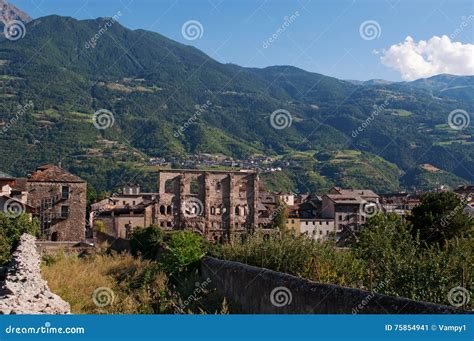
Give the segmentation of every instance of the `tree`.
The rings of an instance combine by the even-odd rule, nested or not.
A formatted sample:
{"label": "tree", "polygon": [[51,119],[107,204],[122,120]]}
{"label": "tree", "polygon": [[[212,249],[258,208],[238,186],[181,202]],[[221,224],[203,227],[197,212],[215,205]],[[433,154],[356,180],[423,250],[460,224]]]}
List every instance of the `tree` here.
{"label": "tree", "polygon": [[19,240],[22,234],[27,233],[33,235],[37,235],[39,231],[39,223],[36,219],[30,220],[30,216],[23,214],[17,217],[10,217],[0,212],[0,264],[4,263],[10,259],[11,253],[16,247]]}
{"label": "tree", "polygon": [[275,210],[272,214],[272,219],[271,224],[272,226],[281,230],[285,230],[286,228],[286,222],[288,218],[288,209],[287,205],[283,202],[279,201],[278,204],[277,208]]}
{"label": "tree", "polygon": [[164,233],[159,226],[155,225],[151,225],[150,227],[138,229],[133,232],[132,237],[130,241],[130,245],[131,251],[133,255],[140,255],[145,258],[151,259],[155,258],[158,251],[163,242]]}
{"label": "tree", "polygon": [[173,233],[166,242],[166,250],[163,255],[161,262],[163,265],[166,272],[173,274],[189,270],[197,264],[205,254],[205,247],[203,238],[199,235],[193,232],[187,231],[178,231],[180,232]]}
{"label": "tree", "polygon": [[452,192],[442,192],[440,193],[428,193],[423,196],[421,200],[421,204],[413,209],[409,221],[411,225],[413,235],[419,235],[421,240],[429,244],[436,243],[441,244],[451,239],[456,236],[461,236],[467,233],[472,233],[474,226],[474,220],[468,214],[464,212],[465,202]]}

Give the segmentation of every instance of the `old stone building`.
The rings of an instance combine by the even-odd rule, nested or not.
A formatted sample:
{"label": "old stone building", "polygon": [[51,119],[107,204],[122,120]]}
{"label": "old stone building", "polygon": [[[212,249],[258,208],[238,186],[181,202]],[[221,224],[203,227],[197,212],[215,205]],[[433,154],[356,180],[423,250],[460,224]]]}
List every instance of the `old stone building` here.
{"label": "old stone building", "polygon": [[230,238],[252,230],[258,226],[258,205],[259,178],[257,173],[253,171],[163,170],[159,174],[159,191],[156,205],[154,221],[165,230],[190,230],[200,233],[210,240],[229,240]]}
{"label": "old stone building", "polygon": [[[40,226],[41,238],[54,241],[80,241],[85,239],[86,192],[87,190],[85,181],[57,166],[48,164],[40,167],[27,178],[25,182],[27,191],[27,204],[36,208],[36,215],[40,221]],[[21,182],[23,179],[17,179]]]}

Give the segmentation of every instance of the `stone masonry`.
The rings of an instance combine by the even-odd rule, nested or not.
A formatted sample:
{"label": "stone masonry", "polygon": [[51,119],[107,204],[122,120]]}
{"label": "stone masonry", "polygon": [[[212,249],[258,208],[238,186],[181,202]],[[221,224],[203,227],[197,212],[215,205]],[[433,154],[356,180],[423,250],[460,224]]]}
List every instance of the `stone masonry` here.
{"label": "stone masonry", "polygon": [[258,201],[259,175],[253,171],[167,170],[161,170],[159,174],[159,189],[158,200],[156,204],[154,221],[162,228],[168,230],[191,230],[199,233],[209,240],[216,241],[227,241],[233,236],[237,236],[249,232],[258,226],[258,218],[257,205]]}
{"label": "stone masonry", "polygon": [[0,314],[70,314],[70,305],[55,294],[51,292],[45,280],[42,279],[40,268],[40,256],[36,248],[35,241],[35,237],[24,233],[21,238],[19,245],[13,254],[13,258],[8,267],[6,278],[0,289]]}

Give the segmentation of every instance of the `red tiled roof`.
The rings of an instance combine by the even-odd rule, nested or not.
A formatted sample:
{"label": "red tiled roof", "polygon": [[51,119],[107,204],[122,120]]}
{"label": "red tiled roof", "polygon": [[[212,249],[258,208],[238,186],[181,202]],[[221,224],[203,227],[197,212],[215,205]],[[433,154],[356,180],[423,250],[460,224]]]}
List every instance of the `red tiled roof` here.
{"label": "red tiled roof", "polygon": [[34,172],[28,180],[28,182],[85,182],[84,180],[77,176],[70,173],[59,167],[54,165],[48,164],[49,165],[44,165],[37,168],[37,171]]}

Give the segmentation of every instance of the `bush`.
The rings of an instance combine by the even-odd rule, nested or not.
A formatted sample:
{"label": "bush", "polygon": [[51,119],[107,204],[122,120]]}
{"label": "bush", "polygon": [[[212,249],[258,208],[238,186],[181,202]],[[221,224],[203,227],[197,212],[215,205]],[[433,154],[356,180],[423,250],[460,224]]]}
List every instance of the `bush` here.
{"label": "bush", "polygon": [[29,215],[23,214],[17,217],[10,217],[0,212],[0,264],[7,262],[11,256],[11,252],[15,249],[22,234],[27,233],[33,235],[37,235],[39,230],[39,223],[36,219],[30,220]]}
{"label": "bush", "polygon": [[276,234],[267,238],[261,233],[257,232],[243,240],[225,245],[216,245],[212,251],[213,255],[218,258],[236,261],[273,270],[287,273],[324,283],[332,283],[341,285],[358,286],[362,281],[364,270],[364,263],[359,260],[355,260],[350,250],[337,250],[332,242],[328,241],[322,243],[316,242],[303,235],[294,235],[290,233]]}
{"label": "bush", "polygon": [[151,259],[155,259],[163,243],[164,233],[159,226],[153,225],[146,228],[137,229],[137,230],[133,232],[130,242],[131,251],[133,255],[140,255],[144,258]]}
{"label": "bush", "polygon": [[181,231],[172,233],[166,241],[166,249],[161,258],[160,262],[167,273],[172,274],[188,271],[196,267],[205,254],[205,244],[203,238],[199,235],[195,233],[187,231]]}

